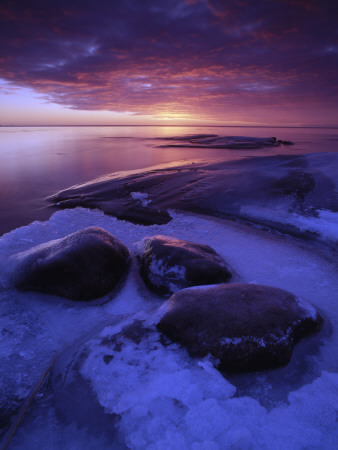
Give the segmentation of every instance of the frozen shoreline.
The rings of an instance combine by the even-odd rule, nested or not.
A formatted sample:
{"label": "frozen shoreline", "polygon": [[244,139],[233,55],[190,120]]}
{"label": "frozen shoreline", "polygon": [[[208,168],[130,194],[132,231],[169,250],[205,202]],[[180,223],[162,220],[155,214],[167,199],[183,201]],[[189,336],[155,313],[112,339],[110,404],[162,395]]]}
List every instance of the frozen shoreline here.
{"label": "frozen shoreline", "polygon": [[304,239],[317,240],[336,249],[338,240],[338,153],[316,153],[304,155],[282,155],[257,157],[221,162],[203,162],[179,165],[163,168],[150,168],[146,171],[127,174],[112,174],[59,192],[48,199],[58,208],[72,208],[78,206],[101,209],[107,214],[136,223],[145,224],[163,224],[170,221],[169,208],[244,221]]}
{"label": "frozen shoreline", "polygon": [[[76,208],[55,213],[48,222],[36,222],[6,234],[0,241],[1,260],[6,261],[9,255],[49,240],[61,237],[87,226],[101,226],[121,240],[131,249],[146,235],[164,234],[213,246],[229,263],[236,273],[235,281],[255,282],[284,288],[313,303],[332,325],[332,335],[327,328],[319,339],[324,344],[311,354],[314,341],[296,351],[293,359],[287,368],[267,373],[224,379],[208,369],[208,362],[201,362],[202,366],[175,345],[170,349],[154,350],[149,339],[134,348],[127,345],[119,356],[118,372],[112,372],[113,365],[99,362],[107,350],[96,344],[98,337],[89,338],[88,344],[82,343],[76,353],[84,346],[89,348],[92,362],[81,367],[81,377],[90,382],[94,393],[106,411],[115,412],[116,396],[130,391],[136,403],[123,406],[119,413],[122,421],[111,425],[128,448],[158,448],[171,442],[181,448],[217,448],[228,445],[235,445],[239,448],[304,448],[334,448],[338,431],[334,419],[338,401],[338,366],[334,365],[338,338],[338,313],[336,305],[338,286],[335,265],[291,239],[273,235],[227,221],[169,211],[174,220],[164,225],[141,226],[118,220],[100,212]],[[4,362],[11,358],[11,373],[2,373],[2,387],[10,379],[26,390],[38,378],[52,356],[95,329],[95,323],[104,330],[95,336],[117,334],[125,322],[106,328],[105,323],[128,316],[130,321],[135,319],[144,320],[151,326],[161,312],[158,308],[163,302],[145,289],[134,267],[124,285],[95,304],[76,304],[58,297],[29,293],[21,293],[11,288],[6,277],[9,267],[1,266],[1,312],[3,328],[12,330],[13,334],[1,342],[1,354]],[[109,421],[99,437],[90,423],[79,425],[76,407],[66,423],[60,416],[60,410],[54,410],[54,405],[45,404],[42,396],[22,424],[12,442],[12,448],[31,448],[37,439],[47,439],[51,448],[59,448],[63,441],[82,448],[93,446],[109,449]],[[186,382],[203,393],[201,397],[182,398],[177,390],[180,385],[183,390]],[[47,391],[48,395],[61,396],[60,386],[52,385]],[[164,376],[174,384],[161,394]],[[208,434],[211,425],[223,415],[218,429]],[[211,379],[219,387],[211,392],[207,386]],[[77,363],[72,353],[66,365]],[[175,398],[185,405],[177,408],[173,403]],[[144,383],[139,385],[133,381],[136,374]],[[135,408],[140,406],[146,411],[139,416]],[[120,370],[123,377],[124,389],[119,384]],[[134,353],[134,365],[127,364]],[[166,364],[174,364],[169,374]],[[176,422],[180,416],[183,428]],[[151,389],[151,395],[147,397],[147,389]],[[17,347],[22,348],[19,355],[16,351]],[[229,414],[232,418],[230,423],[226,418]],[[238,387],[234,398],[234,385]],[[114,385],[121,387],[116,392]],[[78,377],[76,370],[72,376]]]}
{"label": "frozen shoreline", "polygon": [[[64,190],[51,197],[54,205],[62,209],[45,222],[37,222],[11,231],[0,238],[0,313],[1,323],[0,356],[0,387],[3,394],[1,419],[5,422],[27,399],[49,364],[52,370],[39,391],[11,443],[10,448],[35,448],[43,440],[50,449],[69,448],[191,449],[198,450],[229,448],[246,449],[335,449],[338,438],[338,364],[336,360],[338,341],[338,290],[336,253],[338,240],[338,153],[314,153],[310,154],[261,156],[214,162],[207,161],[174,163],[165,166],[108,175]],[[238,375],[220,374],[207,359],[192,358],[178,345],[164,341],[154,326],[166,311],[167,301],[148,291],[141,279],[136,261],[137,245],[143,238],[158,234],[208,245],[221,255],[234,273],[233,282],[256,283],[285,289],[315,306],[324,318],[323,330],[297,344],[290,362],[286,367],[271,371]],[[60,297],[16,290],[12,282],[10,257],[40,244],[58,239],[90,226],[101,227],[123,242],[133,254],[134,260],[126,280],[110,293],[90,303],[70,301]],[[134,341],[122,333],[124,329],[134,323],[147,331]],[[258,138],[252,142],[236,142],[240,145],[267,145]],[[200,139],[209,141],[212,137],[203,135]],[[95,411],[96,421],[87,411]],[[230,143],[213,142],[217,146]]]}

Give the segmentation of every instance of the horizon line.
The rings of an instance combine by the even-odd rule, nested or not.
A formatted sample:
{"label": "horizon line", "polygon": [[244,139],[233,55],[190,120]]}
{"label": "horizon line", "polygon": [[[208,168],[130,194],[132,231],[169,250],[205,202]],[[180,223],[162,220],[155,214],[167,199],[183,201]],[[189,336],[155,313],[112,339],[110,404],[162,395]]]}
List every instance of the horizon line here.
{"label": "horizon line", "polygon": [[238,125],[213,125],[197,124],[199,125],[188,124],[184,125],[180,124],[80,124],[59,124],[25,125],[1,125],[0,123],[0,128],[17,128],[50,127],[201,127],[224,128],[317,128],[321,129],[330,128],[337,129],[338,125],[324,125],[320,126],[302,125]]}

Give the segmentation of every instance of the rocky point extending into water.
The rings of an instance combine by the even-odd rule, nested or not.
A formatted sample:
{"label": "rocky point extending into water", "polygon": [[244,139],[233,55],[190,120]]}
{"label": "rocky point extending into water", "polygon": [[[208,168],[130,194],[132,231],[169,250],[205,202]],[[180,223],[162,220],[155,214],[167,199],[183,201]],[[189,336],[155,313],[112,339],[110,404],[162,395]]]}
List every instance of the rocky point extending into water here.
{"label": "rocky point extending into water", "polygon": [[240,149],[258,149],[268,147],[277,147],[280,145],[293,145],[293,142],[279,139],[275,137],[263,138],[236,136],[219,136],[215,134],[201,134],[197,135],[192,135],[164,138],[172,143],[163,145],[161,147],[194,147],[217,148]]}
{"label": "rocky point extending into water", "polygon": [[251,157],[229,161],[212,163],[200,162],[159,169],[149,169],[142,172],[124,173],[115,173],[59,192],[49,198],[50,203],[59,208],[71,208],[79,206],[101,210],[108,214],[139,224],[164,224],[171,220],[170,209],[175,209],[247,221],[300,237],[325,239],[335,246],[338,239],[335,218],[331,214],[338,211],[338,153],[315,153],[306,155],[277,155],[265,157]]}

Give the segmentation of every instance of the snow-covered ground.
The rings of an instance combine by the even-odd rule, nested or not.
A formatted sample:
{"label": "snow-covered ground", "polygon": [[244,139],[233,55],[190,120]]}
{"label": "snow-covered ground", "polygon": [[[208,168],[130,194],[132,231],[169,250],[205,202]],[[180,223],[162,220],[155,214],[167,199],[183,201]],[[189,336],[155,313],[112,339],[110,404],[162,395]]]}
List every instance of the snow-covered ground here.
{"label": "snow-covered ground", "polygon": [[[56,212],[48,222],[36,222],[8,233],[0,239],[0,313],[1,323],[0,358],[0,384],[3,406],[13,410],[31,393],[55,357],[52,372],[41,388],[7,448],[90,449],[96,448],[173,449],[336,449],[338,440],[337,414],[338,408],[338,362],[336,356],[338,341],[338,289],[337,264],[330,256],[291,238],[274,235],[232,222],[171,211],[172,221],[164,225],[141,226],[118,220],[96,210],[76,209]],[[223,376],[213,367],[209,359],[201,360],[190,358],[184,349],[161,339],[154,326],[166,309],[166,302],[147,291],[140,278],[135,260],[125,284],[102,299],[89,303],[76,303],[54,296],[16,291],[11,284],[10,256],[38,244],[61,237],[88,226],[99,226],[110,232],[136,253],[138,241],[147,236],[161,234],[209,245],[223,257],[235,274],[233,280],[269,285],[284,288],[316,306],[324,317],[325,325],[322,332],[297,344],[291,363],[285,368],[269,372]],[[123,329],[136,320],[148,329],[142,339],[132,341],[123,335]]]}

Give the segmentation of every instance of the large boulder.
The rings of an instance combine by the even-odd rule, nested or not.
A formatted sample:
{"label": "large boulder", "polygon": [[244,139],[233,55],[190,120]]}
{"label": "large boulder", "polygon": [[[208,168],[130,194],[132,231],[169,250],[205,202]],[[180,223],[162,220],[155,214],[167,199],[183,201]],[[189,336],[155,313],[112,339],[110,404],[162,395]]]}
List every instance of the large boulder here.
{"label": "large boulder", "polygon": [[169,294],[191,286],[216,284],[226,282],[231,277],[231,273],[225,262],[211,247],[165,236],[159,235],[146,238],[141,241],[138,246],[139,252],[138,256],[140,264],[140,272],[147,286],[152,290],[159,294]]}
{"label": "large boulder", "polygon": [[203,357],[210,353],[217,360],[216,365],[220,370],[229,371],[248,371],[268,369],[286,365],[290,360],[294,346],[301,338],[320,329],[322,324],[322,318],[314,308],[302,300],[298,299],[292,294],[281,289],[262,285],[234,283],[233,284],[186,289],[175,294],[170,298],[168,310],[156,327],[171,339],[184,345],[192,356]]}
{"label": "large boulder", "polygon": [[14,255],[15,264],[14,269],[14,283],[17,288],[24,290],[29,290],[62,296],[74,300],[90,300],[101,297],[114,288],[126,272],[130,261],[129,251],[125,245],[102,228],[96,227],[90,227],[71,234],[61,239],[51,241],[33,248],[27,251]]}

